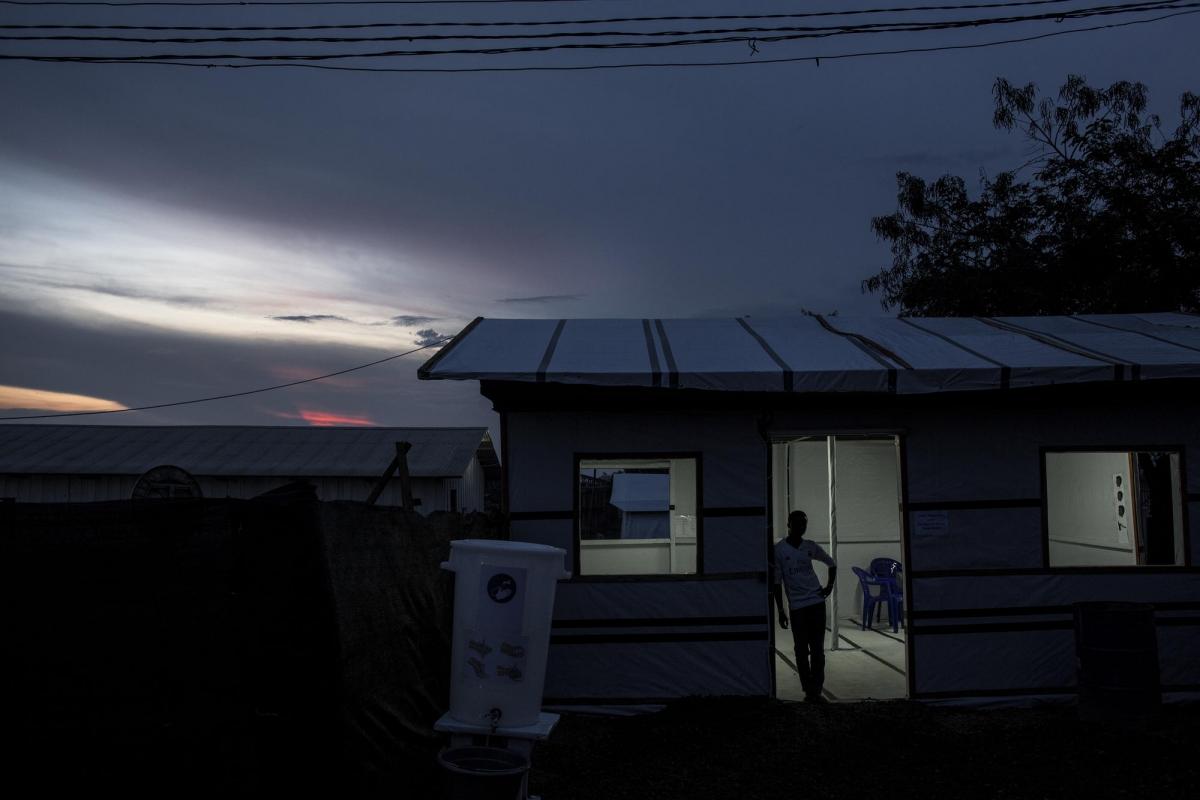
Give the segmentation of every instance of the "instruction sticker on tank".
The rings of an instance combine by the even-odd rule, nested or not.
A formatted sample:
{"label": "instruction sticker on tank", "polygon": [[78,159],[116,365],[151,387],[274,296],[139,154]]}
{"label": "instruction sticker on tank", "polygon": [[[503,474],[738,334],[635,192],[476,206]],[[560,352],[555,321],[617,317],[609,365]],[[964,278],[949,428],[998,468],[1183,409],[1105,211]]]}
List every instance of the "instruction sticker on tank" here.
{"label": "instruction sticker on tank", "polygon": [[481,572],[475,625],[462,633],[466,638],[461,675],[465,680],[505,684],[517,684],[525,679],[528,638],[522,635],[524,622],[526,569],[517,567],[491,567],[485,565]]}

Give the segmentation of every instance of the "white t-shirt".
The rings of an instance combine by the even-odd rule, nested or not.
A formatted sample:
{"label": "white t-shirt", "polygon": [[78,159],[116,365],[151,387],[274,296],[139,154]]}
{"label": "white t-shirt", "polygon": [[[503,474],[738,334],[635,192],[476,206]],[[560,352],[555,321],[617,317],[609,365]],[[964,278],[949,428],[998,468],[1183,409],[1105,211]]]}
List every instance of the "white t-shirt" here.
{"label": "white t-shirt", "polygon": [[775,557],[774,574],[775,582],[782,583],[786,591],[789,609],[796,609],[822,602],[824,598],[821,593],[822,587],[813,567],[812,561],[818,560],[830,567],[836,567],[835,561],[818,544],[807,539],[802,539],[798,547],[794,547],[784,538],[776,543],[774,549]]}

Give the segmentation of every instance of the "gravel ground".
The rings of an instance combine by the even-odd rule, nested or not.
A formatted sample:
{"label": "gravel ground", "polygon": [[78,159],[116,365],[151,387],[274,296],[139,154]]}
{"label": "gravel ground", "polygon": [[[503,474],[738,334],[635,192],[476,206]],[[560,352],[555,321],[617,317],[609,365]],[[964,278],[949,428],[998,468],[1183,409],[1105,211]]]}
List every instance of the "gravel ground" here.
{"label": "gravel ground", "polygon": [[1152,797],[1158,799],[1193,797],[1200,780],[1200,708],[1167,708],[1154,724],[1083,723],[1072,705],[1040,709],[970,711],[934,708],[904,701],[816,706],[763,699],[703,698],[680,701],[655,714],[632,717],[565,716],[550,739],[535,749],[530,790],[548,800],[695,798],[865,798],[872,795],[889,798],[1091,798]]}

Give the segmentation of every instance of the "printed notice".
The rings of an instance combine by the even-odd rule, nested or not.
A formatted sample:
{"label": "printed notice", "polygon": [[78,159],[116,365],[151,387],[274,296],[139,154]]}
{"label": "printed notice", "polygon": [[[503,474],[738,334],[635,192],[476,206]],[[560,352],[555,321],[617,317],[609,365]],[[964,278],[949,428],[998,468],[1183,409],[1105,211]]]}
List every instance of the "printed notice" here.
{"label": "printed notice", "polygon": [[920,511],[914,513],[914,532],[918,535],[940,535],[948,533],[949,529],[948,511]]}

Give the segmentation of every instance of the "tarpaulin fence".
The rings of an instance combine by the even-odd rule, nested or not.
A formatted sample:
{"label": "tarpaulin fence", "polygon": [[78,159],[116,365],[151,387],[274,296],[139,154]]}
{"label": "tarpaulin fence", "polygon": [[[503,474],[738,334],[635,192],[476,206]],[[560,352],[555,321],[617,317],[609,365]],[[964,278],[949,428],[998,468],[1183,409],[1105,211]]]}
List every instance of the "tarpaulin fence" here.
{"label": "tarpaulin fence", "polygon": [[5,595],[6,707],[21,744],[15,758],[51,789],[57,781],[173,795],[188,793],[263,794],[324,789],[359,798],[391,795],[427,775],[437,743],[431,724],[446,709],[452,579],[438,568],[453,538],[494,536],[501,525],[480,515],[418,515],[353,503],[319,503],[310,489],[294,488],[251,500],[163,500],[81,504],[4,504],[0,534],[0,570]]}

